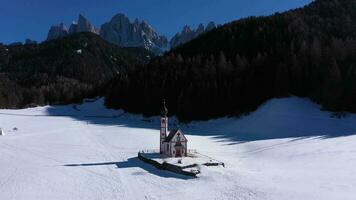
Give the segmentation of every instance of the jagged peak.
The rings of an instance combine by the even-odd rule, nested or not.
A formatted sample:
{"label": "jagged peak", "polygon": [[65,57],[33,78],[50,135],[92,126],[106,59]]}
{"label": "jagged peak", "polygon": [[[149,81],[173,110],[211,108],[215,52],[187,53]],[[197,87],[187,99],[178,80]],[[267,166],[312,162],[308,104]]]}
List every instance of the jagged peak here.
{"label": "jagged peak", "polygon": [[83,14],[79,14],[78,20],[78,24],[80,24],[82,22],[89,22],[89,21]]}
{"label": "jagged peak", "polygon": [[209,23],[205,28],[204,24],[200,23],[196,29],[191,29],[191,27],[189,25],[185,25],[182,30],[182,31],[175,34],[173,38],[170,40],[170,44],[172,48],[185,43],[197,37],[205,32],[212,30],[214,28],[216,28],[216,26],[214,22],[209,22]]}
{"label": "jagged peak", "polygon": [[189,25],[185,25],[183,28],[182,33],[187,33],[192,32],[192,31]]}
{"label": "jagged peak", "polygon": [[205,28],[204,24],[200,23],[198,26],[198,30],[200,28]]}
{"label": "jagged peak", "polygon": [[64,22],[61,22],[59,26],[60,29],[63,30],[67,31],[68,30]]}
{"label": "jagged peak", "polygon": [[129,22],[130,22],[129,18],[124,14],[123,13],[120,13],[116,14],[116,15],[112,17],[111,22],[114,21],[118,21],[116,20],[124,21],[122,20]]}
{"label": "jagged peak", "polygon": [[203,33],[205,31],[205,27],[202,23],[200,24],[199,24],[198,28],[196,30],[197,33]]}
{"label": "jagged peak", "polygon": [[80,19],[83,18],[81,19],[86,19],[86,17],[81,13],[80,13],[78,18]]}
{"label": "jagged peak", "polygon": [[209,22],[207,26],[206,27],[205,31],[209,31],[215,28],[216,28],[216,26],[215,22],[211,22],[213,21]]}

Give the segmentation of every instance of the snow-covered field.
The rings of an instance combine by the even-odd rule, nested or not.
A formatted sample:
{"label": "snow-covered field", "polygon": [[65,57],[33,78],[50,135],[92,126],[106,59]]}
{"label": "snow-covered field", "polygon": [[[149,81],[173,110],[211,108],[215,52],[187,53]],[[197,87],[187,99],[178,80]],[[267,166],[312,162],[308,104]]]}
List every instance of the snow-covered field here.
{"label": "snow-covered field", "polygon": [[226,118],[202,122],[196,122],[179,127],[188,134],[189,147],[225,163],[226,168],[220,167],[201,168],[202,173],[200,178],[194,179],[159,170],[136,159],[138,150],[158,148],[159,141],[159,118],[146,119],[137,115],[124,114],[120,111],[107,110],[102,105],[102,100],[75,106],[42,107],[20,110],[0,110],[0,127],[4,129],[6,136],[0,136],[0,199],[109,199],[264,199],[299,200],[332,199],[355,200],[356,187],[356,115],[350,115],[342,119],[330,118],[330,113],[320,111],[318,106],[305,99],[293,97],[271,100],[249,115],[240,119]]}

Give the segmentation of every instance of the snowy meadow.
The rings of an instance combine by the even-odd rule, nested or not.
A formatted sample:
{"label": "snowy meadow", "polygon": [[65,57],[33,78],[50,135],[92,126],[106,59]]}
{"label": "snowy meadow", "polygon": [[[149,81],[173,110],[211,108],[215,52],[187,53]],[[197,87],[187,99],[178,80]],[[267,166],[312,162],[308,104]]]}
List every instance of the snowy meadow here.
{"label": "snowy meadow", "polygon": [[[104,108],[102,99],[77,105],[39,107],[20,110],[0,110],[0,126],[6,135],[0,137],[0,199],[150,199],[252,199],[296,199],[337,199],[350,200],[355,198],[356,184],[356,115],[349,114],[342,118],[332,118],[332,113],[321,111],[319,106],[306,99],[292,97],[280,99],[273,99],[267,102],[256,111],[240,118],[224,118],[201,122],[194,122],[179,126],[187,135],[189,141],[188,148],[210,156],[225,163],[225,167],[202,167],[200,178],[191,178],[160,170],[138,160],[137,151],[158,148],[159,143],[159,117],[147,118]],[[171,128],[178,126],[177,120],[170,119]]]}

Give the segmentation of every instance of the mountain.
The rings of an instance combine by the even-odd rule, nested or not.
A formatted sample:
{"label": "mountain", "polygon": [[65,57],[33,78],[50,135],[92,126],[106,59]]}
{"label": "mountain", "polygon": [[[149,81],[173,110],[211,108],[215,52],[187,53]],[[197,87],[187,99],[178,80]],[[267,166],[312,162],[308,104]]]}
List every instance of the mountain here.
{"label": "mountain", "polygon": [[67,36],[69,33],[67,28],[63,22],[58,26],[55,25],[51,26],[51,27],[48,33],[47,40],[51,40],[61,38]]}
{"label": "mountain", "polygon": [[16,108],[26,106],[32,104],[61,104],[81,101],[81,99],[90,96],[102,95],[103,87],[112,79],[119,74],[125,74],[129,67],[134,64],[141,63],[146,63],[153,55],[148,51],[141,48],[121,48],[107,42],[94,33],[77,33],[60,39],[48,41],[37,45],[24,45],[8,46],[0,45],[0,107],[5,108]]}
{"label": "mountain", "polygon": [[29,39],[26,39],[25,41],[25,45],[32,45],[37,44],[37,41]]}
{"label": "mountain", "polygon": [[156,115],[162,99],[166,99],[172,115],[176,115],[182,120],[191,120],[208,119],[228,115],[237,116],[254,110],[265,101],[272,98],[293,95],[307,97],[322,105],[323,109],[339,112],[345,111],[356,112],[356,11],[356,0],[316,0],[305,7],[264,17],[251,17],[232,22],[201,35],[193,40],[177,47],[161,57],[152,60],[149,64],[136,67],[126,75],[119,78],[111,85],[106,96],[106,104],[111,107],[124,109],[130,112],[142,112],[146,115]]}
{"label": "mountain", "polygon": [[189,26],[186,25],[181,32],[176,34],[170,41],[170,47],[173,48],[174,48],[182,44],[186,43],[202,34],[211,30],[217,27],[214,22],[210,22],[207,26],[206,29],[203,24],[200,24],[196,30],[192,30]]}
{"label": "mountain", "polygon": [[121,47],[142,47],[155,53],[156,54],[161,54],[168,49],[168,41],[166,37],[158,34],[147,22],[136,19],[132,24],[129,19],[123,14],[118,14],[113,17],[109,22],[103,24],[100,29],[93,26],[84,16],[80,14],[77,22],[73,21],[69,29],[69,31],[63,22],[58,26],[52,26],[48,34],[47,40],[51,40],[64,37],[75,33],[84,32],[91,32],[96,34],[100,34],[101,37],[106,40]]}
{"label": "mountain", "polygon": [[74,21],[73,22],[70,27],[69,30],[67,28],[63,22],[58,26],[53,25],[50,29],[47,37],[47,41],[50,40],[61,38],[71,34],[82,32],[91,32],[97,34],[100,32],[91,24],[89,20],[87,20],[81,13],[78,18],[78,22]]}
{"label": "mountain", "polygon": [[90,32],[98,34],[97,30],[84,16],[80,14],[78,20],[76,31],[77,32]]}
{"label": "mountain", "polygon": [[144,21],[141,21],[137,19],[131,23],[129,19],[123,14],[117,14],[109,22],[105,23],[101,26],[100,32],[100,36],[106,40],[119,46],[126,47],[142,47],[158,54],[163,52],[167,47],[168,41],[166,37],[160,35],[148,24]]}

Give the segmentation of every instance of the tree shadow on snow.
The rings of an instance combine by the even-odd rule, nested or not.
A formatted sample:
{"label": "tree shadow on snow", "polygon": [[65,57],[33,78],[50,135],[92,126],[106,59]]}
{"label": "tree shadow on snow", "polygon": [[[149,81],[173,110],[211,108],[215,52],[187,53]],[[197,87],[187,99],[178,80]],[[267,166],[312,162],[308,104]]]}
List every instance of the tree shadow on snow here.
{"label": "tree shadow on snow", "polygon": [[[322,136],[322,139],[354,135],[356,134],[356,114],[350,114],[345,118],[340,119],[331,117],[332,113],[323,111],[317,105],[306,99],[293,97],[293,98],[278,99],[264,104],[258,110],[240,118],[223,118],[202,122],[194,122],[187,124],[178,124],[177,120],[170,118],[170,128],[180,127],[187,135],[208,136],[213,137],[216,141],[225,143],[227,145],[235,145],[244,142],[271,139],[294,138],[300,138]],[[85,122],[89,124],[151,129],[159,131],[159,116],[154,117],[147,119],[140,115],[135,115],[127,113],[121,110],[112,110],[98,109],[97,113],[94,108],[89,113],[86,109],[91,109],[90,105],[83,106],[69,105],[67,106],[55,106],[47,108],[47,111],[50,116],[67,116],[79,121]],[[98,102],[94,102],[94,107],[103,103],[102,98]]]}
{"label": "tree shadow on snow", "polygon": [[165,170],[161,170],[156,168],[153,166],[143,162],[137,157],[131,157],[133,158],[129,158],[127,161],[115,162],[108,162],[90,163],[70,164],[63,165],[66,167],[88,167],[101,166],[105,166],[116,165],[118,169],[137,168],[137,170],[130,175],[139,176],[144,175],[148,173],[151,174],[161,177],[166,178],[174,178],[186,180],[193,179],[193,177],[186,176],[173,173]]}

